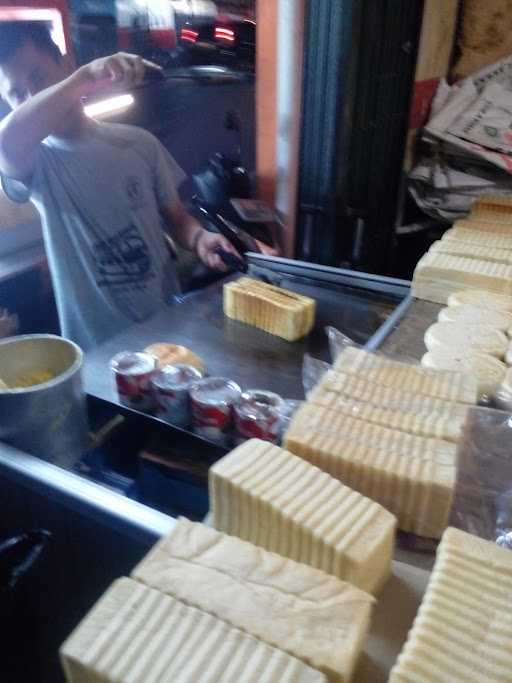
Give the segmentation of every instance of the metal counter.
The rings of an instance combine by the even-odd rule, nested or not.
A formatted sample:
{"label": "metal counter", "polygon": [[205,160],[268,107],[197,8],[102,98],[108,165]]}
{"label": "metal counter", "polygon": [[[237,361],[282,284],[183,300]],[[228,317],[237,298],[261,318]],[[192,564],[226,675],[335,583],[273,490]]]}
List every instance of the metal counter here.
{"label": "metal counter", "polygon": [[244,388],[259,388],[275,391],[286,398],[299,399],[304,397],[301,378],[303,357],[306,352],[323,360],[330,360],[325,326],[332,325],[359,344],[380,343],[405,313],[409,304],[409,282],[278,258],[251,255],[249,274],[313,298],[318,302],[315,328],[307,338],[293,343],[282,340],[253,327],[226,318],[223,313],[222,294],[223,280],[201,290],[176,299],[174,303],[154,317],[121,333],[87,354],[84,372],[85,387],[88,394],[116,404],[117,399],[109,372],[109,360],[121,350],[140,350],[155,342],[171,342],[187,346],[204,359],[210,375],[226,376],[236,381]]}

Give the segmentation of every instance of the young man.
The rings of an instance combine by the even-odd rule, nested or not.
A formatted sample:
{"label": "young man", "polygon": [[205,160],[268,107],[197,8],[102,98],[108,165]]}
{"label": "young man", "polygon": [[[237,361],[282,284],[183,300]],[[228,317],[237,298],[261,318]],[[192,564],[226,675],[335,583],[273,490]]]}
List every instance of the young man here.
{"label": "young man", "polygon": [[45,243],[63,335],[88,349],[133,323],[143,321],[167,303],[178,288],[174,265],[165,241],[164,227],[180,245],[195,252],[208,267],[223,269],[223,264],[217,253],[219,248],[236,253],[226,239],[203,229],[197,220],[187,213],[176,191],[184,177],[183,172],[161,144],[149,133],[136,127],[95,121],[84,116],[82,99],[92,94],[129,89],[142,81],[146,69],[159,68],[137,56],[121,53],[93,61],[71,73],[45,27],[31,22],[0,22],[0,95],[13,110],[0,124],[0,170],[5,194],[17,201],[32,200],[41,214]]}

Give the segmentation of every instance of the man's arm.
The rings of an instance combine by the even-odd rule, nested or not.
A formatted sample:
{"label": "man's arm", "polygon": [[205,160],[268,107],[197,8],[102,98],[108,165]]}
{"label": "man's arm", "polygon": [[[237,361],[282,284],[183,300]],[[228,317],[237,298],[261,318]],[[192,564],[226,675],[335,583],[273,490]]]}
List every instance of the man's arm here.
{"label": "man's arm", "polygon": [[71,75],[58,83],[34,95],[7,116],[0,125],[0,171],[13,178],[24,179],[32,174],[38,145],[64,121],[80,103],[81,98],[99,90],[118,84],[128,87],[141,82],[146,67],[160,68],[136,56],[120,53],[106,58],[98,59],[81,67]]}
{"label": "man's arm", "polygon": [[163,208],[161,212],[169,228],[169,233],[182,247],[196,253],[202,262],[209,267],[218,270],[227,270],[226,266],[218,254],[219,249],[232,253],[235,257],[241,257],[230,242],[220,234],[206,231],[197,219],[187,212],[182,202],[178,200]]}

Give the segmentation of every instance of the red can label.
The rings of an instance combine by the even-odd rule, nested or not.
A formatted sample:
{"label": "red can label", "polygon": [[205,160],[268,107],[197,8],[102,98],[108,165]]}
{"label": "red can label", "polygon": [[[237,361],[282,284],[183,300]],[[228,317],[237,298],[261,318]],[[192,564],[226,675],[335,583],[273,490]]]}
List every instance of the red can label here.
{"label": "red can label", "polygon": [[228,405],[217,405],[219,406],[205,405],[201,404],[195,401],[192,401],[192,410],[195,423],[202,426],[215,427],[222,431],[230,425],[232,416],[232,408]]}
{"label": "red can label", "polygon": [[140,353],[122,352],[114,357],[111,362],[111,368],[114,375],[117,390],[121,404],[134,409],[145,411],[151,410],[153,406],[151,380],[155,366],[155,360],[147,354]]}

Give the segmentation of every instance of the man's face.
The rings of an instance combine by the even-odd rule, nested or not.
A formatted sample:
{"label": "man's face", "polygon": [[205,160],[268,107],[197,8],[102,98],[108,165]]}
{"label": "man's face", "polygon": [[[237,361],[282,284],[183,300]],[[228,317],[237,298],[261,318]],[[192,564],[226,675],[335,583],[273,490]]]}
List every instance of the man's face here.
{"label": "man's face", "polygon": [[67,75],[63,61],[57,62],[50,54],[38,48],[30,41],[25,41],[9,61],[4,64],[0,65],[0,95],[9,105],[13,109],[17,108],[32,96],[62,80]]}

